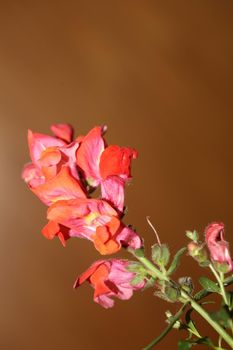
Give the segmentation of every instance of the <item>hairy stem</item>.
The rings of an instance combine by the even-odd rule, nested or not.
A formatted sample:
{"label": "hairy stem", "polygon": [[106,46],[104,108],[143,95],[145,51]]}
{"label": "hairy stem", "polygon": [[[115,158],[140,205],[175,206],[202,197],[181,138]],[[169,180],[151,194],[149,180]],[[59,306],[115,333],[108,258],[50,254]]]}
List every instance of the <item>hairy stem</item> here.
{"label": "hairy stem", "polygon": [[214,275],[218,283],[221,290],[221,294],[223,298],[225,304],[228,305],[228,301],[226,295],[225,289],[223,284],[223,280],[222,280],[212,264],[209,264],[210,269]]}
{"label": "hairy stem", "polygon": [[179,319],[182,315],[188,303],[187,303],[183,305],[182,306],[178,311],[172,318],[172,319],[169,323],[169,324],[159,336],[157,337],[149,344],[142,350],[149,350],[161,341],[172,329],[174,325]]}
{"label": "hairy stem", "polygon": [[[189,296],[186,292],[182,290],[180,295],[184,298],[183,306],[178,312],[175,316],[179,315],[178,318],[179,318],[183,311],[183,307],[190,303],[193,309],[200,314],[219,335],[233,350],[233,340],[229,334],[216,322],[212,319],[208,313],[199,305],[195,299]],[[164,280],[170,282],[172,281],[165,275],[149,260],[142,254],[138,254],[137,251],[129,250],[129,252],[135,256],[147,269],[148,272],[151,276],[160,280]],[[156,344],[169,332],[171,328],[169,324],[162,334],[149,344],[144,350],[148,350],[152,348]],[[224,286],[222,281],[222,286],[225,292]],[[218,277],[221,281],[219,275]]]}
{"label": "hairy stem", "polygon": [[183,297],[186,298],[187,301],[188,299],[193,309],[201,315],[212,327],[225,341],[233,350],[233,340],[229,334],[216,322],[212,319],[208,313],[192,298],[187,294],[183,291],[182,290]]}

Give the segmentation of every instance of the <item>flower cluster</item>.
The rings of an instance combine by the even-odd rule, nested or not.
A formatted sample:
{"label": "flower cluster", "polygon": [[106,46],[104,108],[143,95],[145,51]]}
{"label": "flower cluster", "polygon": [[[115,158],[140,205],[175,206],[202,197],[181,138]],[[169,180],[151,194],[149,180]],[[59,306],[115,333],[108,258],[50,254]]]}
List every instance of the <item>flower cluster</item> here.
{"label": "flower cluster", "polygon": [[[114,304],[113,297],[123,300],[128,300],[132,295],[134,291],[143,290],[150,287],[154,289],[154,295],[170,303],[183,303],[182,308],[172,315],[170,311],[166,312],[168,325],[161,335],[151,342],[145,349],[151,349],[173,328],[188,331],[188,338],[180,340],[178,346],[180,350],[189,349],[194,345],[203,344],[215,349],[224,349],[220,346],[223,339],[233,350],[233,338],[228,334],[233,328],[233,292],[226,290],[227,285],[233,284],[233,276],[225,276],[233,271],[233,263],[230,253],[229,244],[224,238],[224,224],[215,222],[207,226],[204,233],[204,239],[199,238],[197,231],[187,231],[186,235],[190,240],[187,246],[179,249],[172,259],[169,246],[161,241],[148,216],[147,220],[155,234],[157,242],[152,245],[150,259],[146,257],[141,237],[131,227],[126,225],[122,220],[125,213],[124,200],[125,184],[131,180],[131,163],[137,156],[137,152],[131,148],[114,145],[107,145],[104,136],[107,127],[96,126],[85,136],[79,136],[73,139],[73,128],[67,124],[56,124],[51,127],[53,136],[36,133],[29,130],[28,135],[28,140],[31,162],[24,167],[22,177],[30,189],[47,207],[47,216],[48,222],[42,230],[43,235],[49,240],[58,237],[64,247],[68,239],[74,237],[85,238],[91,241],[98,252],[102,255],[114,254],[124,247],[137,261],[118,259],[98,260],[76,279],[73,288],[77,288],[85,282],[89,283],[94,289],[94,301],[105,308],[111,308]],[[204,288],[194,295],[194,286],[191,276],[181,276],[177,279],[173,275],[179,266],[181,258],[185,252],[196,260],[201,267],[211,271],[215,280],[203,276],[199,278],[199,284]],[[191,318],[194,310],[200,314],[215,330],[219,335],[218,348],[211,339],[202,335]],[[208,314],[203,308],[204,303],[198,304],[200,300],[210,294],[218,294],[222,299],[221,308]],[[181,317],[182,313],[186,313],[183,321]],[[98,192],[94,191],[99,188]]]}
{"label": "flower cluster", "polygon": [[[52,239],[57,236],[64,246],[69,238],[74,237],[86,238],[92,242],[101,255],[113,254],[120,250],[122,246],[137,249],[142,246],[142,241],[138,234],[122,222],[124,211],[124,196],[125,184],[131,180],[131,161],[137,157],[137,152],[131,148],[114,145],[108,146],[104,138],[106,127],[96,126],[85,136],[79,136],[73,139],[73,128],[67,124],[55,124],[51,128],[53,136],[28,131],[28,140],[31,162],[24,167],[22,176],[30,189],[42,202],[48,206],[47,215],[48,222],[42,230],[43,235],[48,239]],[[95,289],[94,300],[107,308],[113,305],[109,298],[114,295],[121,299],[128,299],[131,295],[133,290],[142,287],[143,283],[133,286],[129,283],[135,274],[126,271],[127,262],[116,260],[98,261],[77,280],[75,287],[79,286],[84,280],[88,280]],[[101,198],[93,198],[93,191],[100,186]],[[121,271],[120,278],[117,277],[117,271]]]}

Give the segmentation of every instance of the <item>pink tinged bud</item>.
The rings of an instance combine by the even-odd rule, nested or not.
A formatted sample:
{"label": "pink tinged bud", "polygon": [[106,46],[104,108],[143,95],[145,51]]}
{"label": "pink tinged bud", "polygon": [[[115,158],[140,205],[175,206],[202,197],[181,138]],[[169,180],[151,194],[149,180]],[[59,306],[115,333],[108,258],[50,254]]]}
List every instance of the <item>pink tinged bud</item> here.
{"label": "pink tinged bud", "polygon": [[213,261],[220,264],[226,264],[228,267],[228,272],[232,271],[233,269],[233,262],[231,258],[229,248],[229,244],[228,242],[224,240],[224,224],[222,223],[211,223],[205,230],[205,240],[209,250],[212,261]]}
{"label": "pink tinged bud", "polygon": [[111,308],[114,304],[114,300],[112,300],[112,296],[122,300],[128,300],[133,295],[133,291],[135,291],[144,288],[145,282],[141,282],[136,285],[130,284],[135,276],[135,273],[127,271],[127,267],[129,266],[130,262],[125,260],[111,259],[113,260],[101,260],[96,262],[85,272],[75,281],[74,288],[78,288],[80,285],[86,281],[94,288],[94,301],[99,304],[105,308]]}

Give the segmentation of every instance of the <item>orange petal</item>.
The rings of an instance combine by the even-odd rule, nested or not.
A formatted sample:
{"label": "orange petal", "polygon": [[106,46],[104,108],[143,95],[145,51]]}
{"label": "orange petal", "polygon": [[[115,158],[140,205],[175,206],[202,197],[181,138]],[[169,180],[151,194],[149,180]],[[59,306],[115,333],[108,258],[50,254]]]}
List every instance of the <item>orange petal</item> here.
{"label": "orange petal", "polygon": [[45,204],[50,205],[55,202],[59,200],[65,200],[77,198],[86,198],[86,195],[80,184],[78,180],[74,179],[70,172],[70,168],[63,166],[58,174],[53,178],[47,181],[43,184],[35,188],[30,188]]}

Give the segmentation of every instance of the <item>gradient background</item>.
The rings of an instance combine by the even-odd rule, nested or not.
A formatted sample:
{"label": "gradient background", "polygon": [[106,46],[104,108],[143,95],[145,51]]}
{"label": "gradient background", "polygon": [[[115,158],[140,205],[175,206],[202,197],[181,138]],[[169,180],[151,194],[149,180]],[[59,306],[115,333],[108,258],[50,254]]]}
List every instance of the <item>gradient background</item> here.
{"label": "gradient background", "polygon": [[[146,240],[147,248],[155,239],[144,218],[149,214],[164,243],[168,241],[173,253],[186,243],[185,230],[195,228],[202,232],[205,225],[214,220],[225,221],[227,232],[227,238],[233,242],[232,199],[233,190],[232,139],[233,25],[232,18],[233,4],[231,0],[145,1],[50,1],[0,0],[0,140],[1,232],[0,257],[1,261],[0,320],[0,348],[4,350],[140,349],[155,337],[165,326],[164,310],[178,308],[153,297],[152,290],[136,294],[129,302],[117,302],[115,308],[106,311],[92,301],[92,289],[85,285],[77,293],[71,289],[75,277],[99,257],[91,244],[83,240],[70,240],[65,250],[57,240],[49,242],[39,233],[46,220],[46,208],[27,189],[20,177],[22,165],[29,160],[26,137],[27,128],[47,134],[51,123],[68,122],[74,125],[78,134],[85,134],[91,127],[104,123],[108,125],[107,142],[138,148],[140,156],[133,166],[134,181],[127,189],[126,204],[130,207],[124,222],[134,224]],[[182,270],[178,274],[198,276],[201,271],[188,256]],[[156,349],[175,349],[178,336],[185,336],[175,331]],[[212,334],[204,322],[201,331],[205,334]]]}

